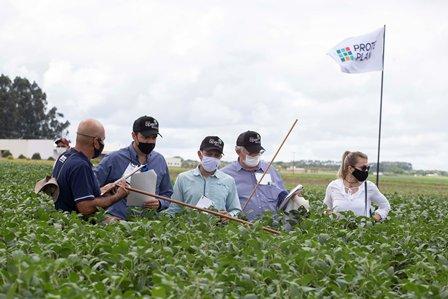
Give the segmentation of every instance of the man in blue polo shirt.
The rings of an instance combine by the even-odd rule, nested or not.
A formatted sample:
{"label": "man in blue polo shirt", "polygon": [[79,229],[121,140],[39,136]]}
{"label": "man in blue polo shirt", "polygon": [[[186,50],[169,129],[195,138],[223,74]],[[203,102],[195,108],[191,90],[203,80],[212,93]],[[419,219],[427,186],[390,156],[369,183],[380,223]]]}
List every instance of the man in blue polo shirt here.
{"label": "man in blue polo shirt", "polygon": [[[181,173],[177,177],[172,198],[193,205],[205,208],[212,206],[223,213],[234,216],[240,212],[241,208],[237,193],[234,179],[230,176],[218,169],[223,153],[224,142],[217,136],[207,136],[201,143],[198,155],[201,162],[197,168]],[[183,209],[180,206],[172,203],[166,212],[172,216]]]}
{"label": "man in blue polo shirt", "polygon": [[[132,169],[141,165],[146,164],[142,171],[153,169],[157,175],[156,194],[163,196],[170,197],[173,192],[167,165],[163,156],[159,153],[153,150],[155,148],[157,136],[161,136],[159,133],[159,123],[153,117],[147,116],[143,116],[134,121],[132,136],[133,141],[129,146],[107,155],[94,170],[100,186],[113,182],[121,177]],[[116,220],[123,220],[127,219],[128,213],[127,199],[123,199],[109,208],[107,212],[110,216],[107,221]],[[165,201],[152,198],[146,202],[144,207],[149,209],[160,210],[167,208],[169,203]]]}
{"label": "man in blue polo shirt", "polygon": [[68,150],[58,158],[55,164],[52,174],[56,179],[59,186],[59,194],[55,204],[56,209],[70,212],[75,211],[87,216],[97,211],[97,207],[106,208],[117,202],[121,199],[127,196],[128,192],[121,186],[117,189],[115,193],[100,197],[101,192],[99,186],[92,170],[92,166],[90,159],[98,157],[104,148],[105,132],[104,128],[98,120],[88,119],[81,122],[78,127],[75,147]]}
{"label": "man in blue polo shirt", "polygon": [[[222,169],[223,172],[233,177],[236,183],[240,202],[243,207],[251,194],[258,181],[266,170],[268,165],[265,161],[260,160],[261,155],[264,153],[264,149],[261,145],[261,136],[256,132],[250,130],[240,134],[236,142],[236,152],[238,156],[238,160],[233,162]],[[248,204],[243,211],[247,214],[247,218],[251,221],[260,217],[266,211],[276,212],[278,207],[281,203],[288,193],[285,189],[282,179],[276,170],[271,166]]]}

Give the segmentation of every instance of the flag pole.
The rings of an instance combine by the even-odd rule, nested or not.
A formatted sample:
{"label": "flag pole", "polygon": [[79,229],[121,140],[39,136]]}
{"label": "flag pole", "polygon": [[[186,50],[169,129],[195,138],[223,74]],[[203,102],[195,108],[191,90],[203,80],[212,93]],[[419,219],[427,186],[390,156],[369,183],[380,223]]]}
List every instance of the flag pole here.
{"label": "flag pole", "polygon": [[378,144],[376,172],[376,184],[378,188],[379,186],[379,175],[380,159],[380,155],[381,135],[382,115],[382,108],[383,92],[383,88],[384,68],[384,63],[385,43],[385,39],[386,25],[384,25],[383,42],[382,64],[381,82],[380,103],[379,123]]}

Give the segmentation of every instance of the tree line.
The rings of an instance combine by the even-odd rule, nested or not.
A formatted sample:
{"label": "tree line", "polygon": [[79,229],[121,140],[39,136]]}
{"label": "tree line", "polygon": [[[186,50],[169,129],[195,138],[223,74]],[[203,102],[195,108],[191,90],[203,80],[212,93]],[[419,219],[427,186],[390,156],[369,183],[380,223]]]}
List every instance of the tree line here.
{"label": "tree line", "polygon": [[35,81],[31,83],[27,78],[16,77],[13,81],[7,76],[2,74],[0,77],[0,139],[54,139],[68,133],[67,129],[70,123],[63,120],[64,115],[57,111],[57,107],[47,107],[48,104],[46,95]]}
{"label": "tree line", "polygon": [[[283,171],[291,171],[293,166],[297,169],[299,168],[308,169],[312,169],[322,171],[338,171],[341,161],[323,160],[299,160],[297,161],[288,161],[290,162],[277,161],[273,163],[274,167],[278,170]],[[436,174],[438,175],[447,176],[448,172],[439,170],[414,170],[412,164],[408,162],[392,161],[385,161],[380,163],[380,172],[388,174],[424,175]],[[181,168],[195,168],[198,164],[198,160],[186,159],[180,157],[182,164]],[[376,173],[376,163],[370,163],[370,173]],[[223,167],[230,163],[229,161],[221,161],[221,167]]]}

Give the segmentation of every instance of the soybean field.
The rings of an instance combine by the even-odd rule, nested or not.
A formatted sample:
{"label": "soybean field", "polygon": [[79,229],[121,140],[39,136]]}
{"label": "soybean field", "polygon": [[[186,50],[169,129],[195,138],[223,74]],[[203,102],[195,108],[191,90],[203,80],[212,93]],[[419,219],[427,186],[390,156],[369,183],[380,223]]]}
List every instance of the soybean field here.
{"label": "soybean field", "polygon": [[[0,298],[293,298],[448,298],[448,179],[421,177],[382,177],[380,187],[391,202],[392,209],[387,220],[381,223],[374,223],[369,219],[346,213],[337,218],[322,216],[325,185],[334,178],[334,174],[283,174],[287,187],[291,188],[299,182],[305,186],[304,196],[311,202],[310,215],[296,214],[288,221],[281,215],[267,215],[250,228],[234,223],[222,224],[215,218],[193,211],[185,211],[174,219],[148,211],[126,222],[103,225],[104,210],[87,220],[75,214],[65,214],[54,210],[51,198],[33,193],[34,183],[51,171],[51,163],[1,160],[0,166]],[[282,233],[278,236],[260,230],[262,225],[274,227]],[[174,178],[179,169],[172,172]]]}

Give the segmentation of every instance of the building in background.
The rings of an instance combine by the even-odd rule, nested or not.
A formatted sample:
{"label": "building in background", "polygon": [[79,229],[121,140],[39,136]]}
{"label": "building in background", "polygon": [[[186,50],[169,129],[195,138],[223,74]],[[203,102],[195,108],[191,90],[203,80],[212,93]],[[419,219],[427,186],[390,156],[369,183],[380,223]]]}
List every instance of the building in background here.
{"label": "building in background", "polygon": [[32,158],[33,154],[38,153],[42,159],[54,158],[55,152],[55,145],[54,140],[38,139],[0,139],[0,151],[9,151],[14,158],[18,158],[21,154],[27,158]]}
{"label": "building in background", "polygon": [[287,171],[295,173],[306,173],[307,171],[307,169],[303,168],[301,168],[293,166],[290,166],[286,168]]}
{"label": "building in background", "polygon": [[169,168],[170,167],[181,167],[182,165],[182,158],[178,157],[168,157],[170,158],[166,158],[166,162]]}

